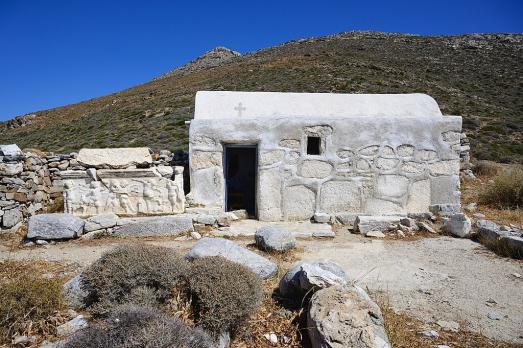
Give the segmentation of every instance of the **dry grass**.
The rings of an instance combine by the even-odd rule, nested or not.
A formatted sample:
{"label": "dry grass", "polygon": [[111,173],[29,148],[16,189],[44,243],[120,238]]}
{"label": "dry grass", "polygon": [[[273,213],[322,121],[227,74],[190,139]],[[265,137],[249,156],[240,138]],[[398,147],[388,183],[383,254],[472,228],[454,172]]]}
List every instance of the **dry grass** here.
{"label": "dry grass", "polygon": [[426,325],[420,321],[405,314],[396,313],[391,307],[387,295],[379,292],[375,297],[382,311],[384,318],[385,328],[391,344],[395,348],[432,348],[438,345],[446,345],[455,348],[513,348],[522,347],[522,345],[497,341],[488,338],[480,334],[462,330],[458,332],[445,331],[440,329],[435,330],[440,334],[437,338],[430,338],[423,335],[423,332],[427,331]]}
{"label": "dry grass", "polygon": [[485,177],[490,177],[494,176],[500,171],[501,167],[498,163],[490,161],[478,161],[478,162],[474,164],[474,170],[473,170],[476,176]]}
{"label": "dry grass", "polygon": [[496,222],[497,224],[504,225],[514,224],[522,226],[523,222],[523,210],[521,207],[518,209],[512,209],[502,208],[496,205],[486,204],[480,200],[480,195],[489,184],[490,177],[484,176],[477,179],[477,180],[461,182],[461,190],[462,194],[461,199],[463,206],[473,202],[478,204],[475,212],[484,214],[486,219]]}
{"label": "dry grass", "polygon": [[9,344],[15,335],[36,336],[36,342],[55,337],[56,327],[69,319],[66,313],[66,308],[61,291],[65,273],[69,270],[67,266],[61,264],[38,260],[22,261],[6,260],[0,262],[0,344]]}
{"label": "dry grass", "polygon": [[523,209],[523,165],[515,165],[499,172],[493,179],[493,181],[484,186],[480,192],[479,197],[479,201],[484,204],[496,207],[502,209]]}

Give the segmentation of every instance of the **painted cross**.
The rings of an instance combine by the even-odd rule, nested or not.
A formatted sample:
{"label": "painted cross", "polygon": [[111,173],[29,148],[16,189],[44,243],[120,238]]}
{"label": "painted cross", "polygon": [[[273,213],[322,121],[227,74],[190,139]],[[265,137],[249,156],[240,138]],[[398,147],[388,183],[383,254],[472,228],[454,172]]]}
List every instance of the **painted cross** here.
{"label": "painted cross", "polygon": [[242,115],[242,111],[245,111],[246,109],[240,101],[238,105],[239,106],[234,107],[234,110],[238,111],[238,117],[241,117]]}

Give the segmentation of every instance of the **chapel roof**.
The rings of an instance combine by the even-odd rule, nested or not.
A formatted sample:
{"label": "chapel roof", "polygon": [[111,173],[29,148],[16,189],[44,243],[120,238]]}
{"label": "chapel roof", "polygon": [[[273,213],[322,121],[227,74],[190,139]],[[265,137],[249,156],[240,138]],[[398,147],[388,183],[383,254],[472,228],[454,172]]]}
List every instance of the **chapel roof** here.
{"label": "chapel roof", "polygon": [[418,118],[431,117],[441,117],[442,113],[436,101],[428,95],[419,93],[409,94],[348,94],[312,93],[258,92],[207,91],[200,91],[196,93],[195,110],[195,119],[237,119],[278,118],[315,118],[319,117],[330,118],[361,117],[414,117]]}

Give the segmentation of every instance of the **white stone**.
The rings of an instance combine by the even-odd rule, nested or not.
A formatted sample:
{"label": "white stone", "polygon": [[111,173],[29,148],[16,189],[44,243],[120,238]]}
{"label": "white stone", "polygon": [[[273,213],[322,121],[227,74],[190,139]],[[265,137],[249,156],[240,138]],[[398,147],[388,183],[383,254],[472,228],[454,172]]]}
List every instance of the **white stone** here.
{"label": "white stone", "polygon": [[382,116],[393,117],[422,117],[429,118],[443,116],[435,100],[426,94],[344,94],[310,93],[251,92],[209,91],[200,91],[196,93],[195,112],[195,119],[265,118],[272,118],[283,117],[287,118],[310,117],[327,117],[331,118],[342,117],[378,117]]}
{"label": "white stone", "polygon": [[431,173],[431,174],[436,176],[441,175],[452,175],[459,174],[460,162],[459,160],[448,160],[444,161],[441,161],[432,163],[428,166]]}
{"label": "white stone", "polygon": [[414,181],[410,186],[409,193],[407,201],[406,210],[411,213],[421,213],[428,212],[431,204],[431,187],[429,179]]}
{"label": "white stone", "polygon": [[395,175],[379,175],[377,183],[377,189],[379,197],[387,197],[400,198],[407,194],[409,180],[403,176]]}
{"label": "white stone", "polygon": [[27,237],[29,239],[40,239],[44,240],[65,239],[76,238],[82,234],[85,222],[79,218],[69,214],[62,214],[58,213],[56,214],[42,214],[33,216],[29,219]]}
{"label": "white stone", "polygon": [[0,163],[0,176],[12,176],[20,174],[23,170],[23,164],[21,163]]}
{"label": "white stone", "polygon": [[259,183],[260,189],[259,193],[258,214],[258,218],[262,221],[276,221],[280,220],[282,215],[281,208],[281,202],[282,198],[281,189],[281,175],[277,169],[269,169],[259,171]]}
{"label": "white stone", "polygon": [[314,221],[318,223],[329,223],[331,220],[331,215],[324,213],[315,213],[314,216]]}
{"label": "white stone", "polygon": [[175,236],[186,235],[194,230],[193,225],[192,216],[182,215],[137,218],[119,227],[114,229],[114,235],[119,236]]}
{"label": "white stone", "polygon": [[126,168],[132,166],[148,166],[153,162],[148,148],[141,147],[143,148],[115,148],[93,149],[89,149],[85,148],[80,150],[78,154],[77,160],[82,166],[98,168],[110,168],[114,169],[121,168]]}
{"label": "white stone", "polygon": [[61,337],[68,336],[79,330],[84,328],[88,326],[88,322],[87,321],[84,317],[83,315],[78,315],[78,316],[71,320],[61,325],[56,328],[57,332],[57,336]]}
{"label": "white stone", "polygon": [[332,171],[333,167],[330,163],[322,161],[314,160],[309,160],[307,161],[303,161],[299,169],[299,175],[303,177],[310,178],[324,178],[330,175]]}
{"label": "white stone", "polygon": [[322,212],[331,212],[335,213],[340,212],[357,212],[361,211],[362,192],[361,183],[358,181],[328,181],[322,185],[321,189],[320,206]]}
{"label": "white stone", "polygon": [[19,147],[15,144],[9,144],[7,145],[0,145],[0,155],[12,157],[19,157],[23,155],[23,154]]}
{"label": "white stone", "polygon": [[268,225],[267,226],[263,226],[257,230],[255,234],[255,238],[256,244],[259,249],[263,251],[268,251],[285,252],[295,247],[296,243],[296,240],[293,235],[289,232],[283,229]]}
{"label": "white stone", "polygon": [[355,229],[356,231],[365,235],[370,232],[374,232],[378,231],[383,232],[388,230],[391,225],[395,224],[399,224],[403,216],[370,216],[360,215],[356,218],[355,225]]}
{"label": "white stone", "polygon": [[270,165],[274,164],[283,160],[283,151],[279,150],[273,150],[271,151],[262,152],[259,160],[260,161],[260,165]]}
{"label": "white stone", "polygon": [[314,216],[315,208],[315,200],[316,196],[314,192],[305,186],[300,185],[298,186],[293,186],[285,188],[284,199],[284,209],[286,216],[288,220],[307,220]]}
{"label": "white stone", "polygon": [[191,157],[190,165],[193,170],[198,170],[216,166],[222,166],[222,156],[223,156],[221,152],[194,151]]}
{"label": "white stone", "polygon": [[366,237],[379,238],[384,238],[385,236],[385,234],[379,231],[370,231],[366,233],[365,234]]}

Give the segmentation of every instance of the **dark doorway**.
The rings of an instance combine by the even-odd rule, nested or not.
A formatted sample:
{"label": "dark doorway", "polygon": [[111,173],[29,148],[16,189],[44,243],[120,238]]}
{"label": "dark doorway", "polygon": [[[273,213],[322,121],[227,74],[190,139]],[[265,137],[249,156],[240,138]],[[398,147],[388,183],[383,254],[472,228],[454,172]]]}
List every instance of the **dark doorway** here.
{"label": "dark doorway", "polygon": [[225,157],[224,162],[225,166],[226,188],[226,207],[227,211],[242,209],[246,209],[250,217],[256,217],[256,191],[257,145],[225,145]]}

